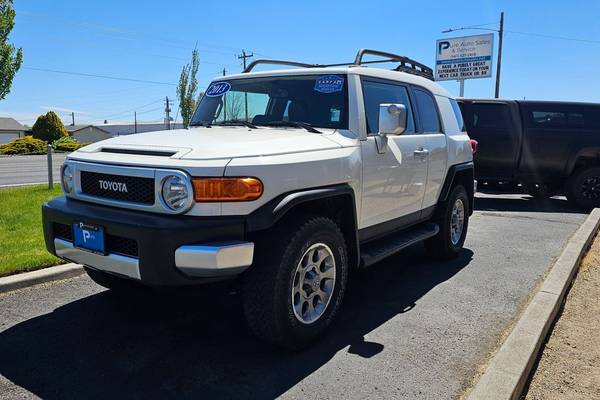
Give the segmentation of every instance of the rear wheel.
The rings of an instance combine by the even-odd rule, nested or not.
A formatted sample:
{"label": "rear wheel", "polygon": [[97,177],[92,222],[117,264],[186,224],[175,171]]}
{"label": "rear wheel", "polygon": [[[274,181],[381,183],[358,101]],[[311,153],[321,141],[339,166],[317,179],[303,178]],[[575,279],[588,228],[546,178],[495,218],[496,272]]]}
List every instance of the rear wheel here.
{"label": "rear wheel", "polygon": [[453,189],[446,202],[439,204],[441,208],[436,211],[437,215],[434,221],[439,225],[440,230],[437,235],[425,241],[425,245],[428,252],[435,257],[445,259],[455,258],[459,253],[463,246],[467,233],[469,218],[469,204],[468,195],[465,189],[462,185],[457,185]]}
{"label": "rear wheel", "polygon": [[567,184],[567,199],[579,207],[587,208],[600,207],[600,167],[593,167],[589,168],[581,169],[575,172]]}
{"label": "rear wheel", "polygon": [[244,276],[243,289],[244,310],[249,327],[259,338],[276,345],[292,349],[302,348],[324,333],[331,323],[340,308],[346,287],[348,271],[348,260],[344,238],[338,227],[332,220],[322,217],[312,217],[287,225],[285,229],[258,242],[256,261]]}

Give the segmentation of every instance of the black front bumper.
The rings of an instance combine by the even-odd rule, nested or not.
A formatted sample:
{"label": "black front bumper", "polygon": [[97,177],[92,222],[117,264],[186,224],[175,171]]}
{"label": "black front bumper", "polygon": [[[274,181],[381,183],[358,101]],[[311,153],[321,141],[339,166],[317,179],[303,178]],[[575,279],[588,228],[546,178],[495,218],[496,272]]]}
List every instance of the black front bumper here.
{"label": "black front bumper", "polygon": [[230,240],[245,240],[245,219],[241,217],[198,217],[150,214],[146,212],[126,210],[83,202],[62,196],[42,205],[42,216],[45,241],[48,251],[56,255],[54,242],[55,238],[64,238],[64,233],[57,227],[71,227],[73,223],[83,222],[104,227],[107,237],[122,239],[121,242],[134,242],[137,246],[128,246],[128,252],[136,251],[142,283],[151,286],[176,286],[196,284],[214,280],[216,278],[193,278],[184,274],[175,267],[175,251],[179,246]]}

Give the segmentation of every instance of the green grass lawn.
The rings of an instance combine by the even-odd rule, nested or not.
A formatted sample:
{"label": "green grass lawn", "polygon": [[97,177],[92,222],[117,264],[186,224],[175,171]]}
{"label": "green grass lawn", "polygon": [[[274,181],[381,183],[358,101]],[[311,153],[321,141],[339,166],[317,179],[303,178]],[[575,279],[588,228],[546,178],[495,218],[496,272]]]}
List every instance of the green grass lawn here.
{"label": "green grass lawn", "polygon": [[41,218],[41,205],[51,199],[62,194],[59,185],[55,185],[54,190],[48,190],[47,186],[37,185],[14,188],[0,188],[0,276],[33,270],[62,263],[64,262],[47,252],[44,242]]}

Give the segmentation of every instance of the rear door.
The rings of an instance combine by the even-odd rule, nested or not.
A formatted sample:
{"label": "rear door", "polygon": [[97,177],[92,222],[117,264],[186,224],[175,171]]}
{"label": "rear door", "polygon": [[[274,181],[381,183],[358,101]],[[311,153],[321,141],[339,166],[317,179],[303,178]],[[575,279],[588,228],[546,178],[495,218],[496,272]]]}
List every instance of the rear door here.
{"label": "rear door", "polygon": [[476,178],[480,179],[511,180],[516,169],[520,150],[520,124],[513,112],[509,103],[493,102],[465,101],[461,106],[468,135],[479,142],[479,150],[474,156]]}

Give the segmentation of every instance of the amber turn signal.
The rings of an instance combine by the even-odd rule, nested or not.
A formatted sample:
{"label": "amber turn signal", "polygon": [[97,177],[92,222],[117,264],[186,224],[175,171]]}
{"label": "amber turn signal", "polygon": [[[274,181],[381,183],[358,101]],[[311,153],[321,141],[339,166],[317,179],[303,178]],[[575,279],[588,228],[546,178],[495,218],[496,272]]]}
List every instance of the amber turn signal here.
{"label": "amber turn signal", "polygon": [[263,189],[262,183],[258,178],[244,177],[236,178],[193,178],[192,180],[194,191],[194,198],[196,202],[219,201],[249,201],[257,199],[262,195]]}

